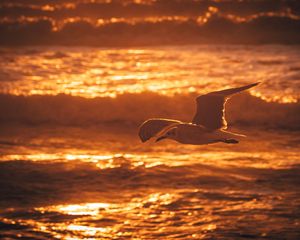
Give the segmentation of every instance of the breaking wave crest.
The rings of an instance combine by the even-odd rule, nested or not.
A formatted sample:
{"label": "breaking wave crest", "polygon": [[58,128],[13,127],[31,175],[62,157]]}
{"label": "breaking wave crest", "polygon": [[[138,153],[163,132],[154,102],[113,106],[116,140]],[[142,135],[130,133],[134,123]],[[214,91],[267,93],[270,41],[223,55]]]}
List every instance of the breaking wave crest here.
{"label": "breaking wave crest", "polygon": [[[179,94],[172,97],[149,92],[139,94],[127,94],[119,95],[115,98],[108,98],[100,97],[91,99],[80,97],[61,94],[54,96],[47,95],[17,96],[0,94],[0,122],[5,123],[38,124],[70,125],[73,126],[82,126],[120,122],[137,125],[149,118],[158,117],[176,119],[189,122],[192,118],[195,110],[195,94]],[[227,103],[226,117],[229,124],[276,128],[293,129],[300,129],[300,108],[299,103],[289,103],[267,102],[257,97],[245,93],[236,96]]]}
{"label": "breaking wave crest", "polygon": [[[168,19],[157,22],[153,22],[141,21],[134,24],[125,21],[115,22],[103,25],[97,26],[85,20],[80,20],[65,24],[61,29],[54,31],[55,27],[51,19],[44,18],[29,22],[11,21],[13,22],[0,22],[0,32],[2,37],[0,41],[0,45],[55,45],[78,46],[126,46],[161,45],[204,44],[264,44],[268,43],[273,44],[296,44],[300,42],[300,36],[298,31],[300,23],[300,19],[295,19],[284,16],[266,16],[258,17],[250,21],[238,23],[221,16],[212,17],[206,24],[200,24],[195,20],[191,19],[183,20],[170,20]],[[265,26],[269,26],[268,31],[265,31]],[[22,38],[18,36],[27,36]]]}
{"label": "breaking wave crest", "polygon": [[143,1],[128,0],[124,1],[94,1],[90,0],[66,1],[24,1],[12,1],[2,0],[0,7],[0,45],[38,45],[109,46],[124,46],[184,44],[211,44],[215,43],[246,44],[262,44],[269,43],[296,44],[300,42],[299,25],[300,25],[299,8],[297,1],[286,1],[282,0],[274,1],[270,5],[268,0],[254,1],[238,1],[234,0],[222,1],[215,1],[211,0],[203,1],[194,0],[158,1],[147,0]]}

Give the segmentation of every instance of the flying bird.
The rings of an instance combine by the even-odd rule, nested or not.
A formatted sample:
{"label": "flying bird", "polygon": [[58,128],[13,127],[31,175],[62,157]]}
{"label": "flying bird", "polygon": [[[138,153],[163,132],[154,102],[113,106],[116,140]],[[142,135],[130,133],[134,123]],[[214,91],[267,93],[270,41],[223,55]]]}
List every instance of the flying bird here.
{"label": "flying bird", "polygon": [[225,104],[228,99],[235,94],[253,87],[259,84],[260,82],[248,85],[242,87],[226,89],[224,90],[211,92],[207,94],[198,96],[196,99],[197,106],[196,113],[191,123],[182,122],[177,120],[156,118],[149,119],[142,123],[139,129],[139,136],[142,142],[145,142],[153,137],[156,138],[156,142],[166,139],[172,139],[180,143],[198,145],[222,142],[229,144],[235,144],[239,142],[237,139],[241,137],[246,137],[243,135],[227,131],[227,123],[225,119]]}

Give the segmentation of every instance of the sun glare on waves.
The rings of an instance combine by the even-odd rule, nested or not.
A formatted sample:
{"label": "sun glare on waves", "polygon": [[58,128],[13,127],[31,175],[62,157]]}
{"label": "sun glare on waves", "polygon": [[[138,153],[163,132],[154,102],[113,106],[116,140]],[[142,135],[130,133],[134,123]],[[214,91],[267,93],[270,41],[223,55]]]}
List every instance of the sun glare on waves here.
{"label": "sun glare on waves", "polygon": [[290,95],[283,96],[277,95],[269,96],[265,96],[261,93],[254,90],[250,90],[250,91],[252,95],[257,97],[267,102],[277,102],[289,104],[290,103],[297,103],[299,98],[297,98],[294,96],[288,96]]}
{"label": "sun glare on waves", "polygon": [[[95,216],[99,214],[99,210],[108,208],[111,205],[108,203],[87,203],[83,204],[79,204],[61,205],[50,207],[45,210],[50,211],[57,211],[65,214],[72,215],[86,215]],[[38,208],[36,209],[41,211],[41,212],[45,211],[44,208]]]}
{"label": "sun glare on waves", "polygon": [[[56,239],[111,238],[117,237],[122,238],[143,239],[143,236],[150,236],[153,231],[175,237],[182,236],[188,237],[192,239],[198,239],[205,238],[207,234],[212,233],[218,229],[235,222],[229,213],[240,211],[246,213],[254,211],[255,212],[268,209],[272,210],[272,197],[268,198],[263,201],[251,197],[241,198],[245,192],[231,191],[225,192],[212,191],[196,189],[186,189],[182,190],[178,189],[178,191],[159,191],[142,194],[127,201],[121,201],[112,203],[104,202],[90,202],[75,204],[52,205],[48,206],[34,208],[31,212],[36,214],[41,218],[35,218],[34,220],[22,219],[15,220],[7,218],[0,218],[3,223],[21,226],[25,229],[30,229],[37,232],[46,234]],[[224,199],[223,194],[233,197]],[[263,219],[265,216],[256,216]],[[133,231],[133,229],[138,229],[138,231]],[[210,195],[212,198],[208,199]]]}
{"label": "sun glare on waves", "polygon": [[[128,153],[121,152],[117,153],[100,152],[96,151],[92,152],[83,150],[65,150],[59,153],[35,153],[9,154],[1,155],[1,159],[5,160],[14,161],[18,160],[25,161],[30,161],[43,163],[56,162],[62,162],[76,166],[82,162],[90,164],[92,168],[104,169],[121,168],[127,169],[148,168],[152,168],[160,166],[168,166],[177,167],[181,166],[202,164],[215,165],[219,167],[239,167],[245,164],[260,169],[275,168],[284,168],[294,164],[297,162],[298,156],[296,152],[288,152],[288,161],[284,160],[278,160],[278,155],[282,155],[281,151],[277,150],[273,152],[262,151],[252,152],[230,151],[223,149],[215,149],[210,151],[198,152],[198,146],[185,146],[181,148],[179,156],[177,153],[167,153],[164,147],[162,150],[159,145],[158,145],[155,153],[147,153],[141,154],[128,152]],[[260,159],[266,159],[263,161]]]}
{"label": "sun glare on waves", "polygon": [[[176,198],[176,194],[162,193],[152,193],[144,198],[136,198],[127,203],[90,203],[74,204],[56,205],[45,207],[35,208],[35,211],[45,215],[53,213],[68,215],[76,217],[72,220],[64,223],[49,223],[29,221],[18,221],[23,225],[32,225],[37,230],[52,234],[56,238],[62,237],[65,239],[75,239],[72,237],[97,237],[128,236],[132,234],[131,232],[127,232],[125,229],[133,225],[140,224],[139,222],[148,219],[167,218],[171,215],[167,212],[165,212],[162,217],[152,213],[153,208],[159,208],[162,206],[170,204]],[[111,218],[116,220],[105,223],[105,219],[109,219]],[[145,204],[153,206],[149,208],[144,208]],[[140,217],[140,221],[136,219]]]}
{"label": "sun glare on waves", "polygon": [[[281,84],[286,84],[284,79],[286,68],[290,68],[287,56],[274,56],[274,61],[264,60],[273,58],[270,53],[262,53],[259,49],[255,51],[241,50],[239,46],[236,51],[243,52],[239,61],[234,60],[237,56],[231,56],[231,50],[225,48],[218,51],[212,47],[206,46],[199,47],[191,46],[191,48],[174,49],[170,47],[162,48],[112,49],[58,48],[53,50],[40,48],[34,51],[27,49],[15,55],[13,61],[2,60],[0,64],[8,81],[1,82],[2,87],[0,93],[19,95],[51,95],[64,94],[86,98],[105,97],[114,98],[123,94],[139,94],[145,92],[153,92],[163,95],[172,96],[176,94],[203,93],[223,88],[227,86],[237,86],[255,81],[264,82],[250,93],[266,101],[273,101],[285,103],[298,102],[299,95],[295,90],[297,86],[297,81],[293,81],[291,86],[286,91],[282,91]],[[269,78],[273,82],[275,78],[277,82],[270,89],[268,84]],[[298,56],[290,56],[295,59],[296,64]],[[282,64],[278,69],[278,63]],[[276,65],[270,64],[275,61]]]}

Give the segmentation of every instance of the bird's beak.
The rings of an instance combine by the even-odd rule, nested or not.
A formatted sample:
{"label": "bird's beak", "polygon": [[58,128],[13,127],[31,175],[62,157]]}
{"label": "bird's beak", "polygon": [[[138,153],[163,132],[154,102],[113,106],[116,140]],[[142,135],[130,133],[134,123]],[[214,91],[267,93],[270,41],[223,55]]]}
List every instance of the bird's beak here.
{"label": "bird's beak", "polygon": [[158,137],[155,142],[157,142],[167,138],[166,136],[160,136],[162,137]]}

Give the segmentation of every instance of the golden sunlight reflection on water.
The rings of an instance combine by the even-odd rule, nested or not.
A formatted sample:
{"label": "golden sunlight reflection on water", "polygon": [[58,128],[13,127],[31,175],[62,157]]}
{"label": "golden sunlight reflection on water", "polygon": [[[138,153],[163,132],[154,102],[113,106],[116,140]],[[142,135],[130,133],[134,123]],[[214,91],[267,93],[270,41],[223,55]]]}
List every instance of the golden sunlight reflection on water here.
{"label": "golden sunlight reflection on water", "polygon": [[257,47],[250,48],[221,46],[219,48],[210,46],[173,47],[130,49],[103,49],[81,48],[40,48],[35,50],[35,54],[28,56],[26,49],[17,53],[13,52],[7,54],[14,60],[10,61],[5,61],[5,55],[0,56],[0,66],[7,79],[1,83],[2,88],[0,92],[17,95],[48,95],[67,94],[89,98],[100,97],[115,97],[120,94],[129,93],[155,92],[164,95],[172,96],[177,93],[187,94],[193,92],[202,93],[224,88],[261,81],[262,85],[251,91],[252,94],[267,101],[277,101],[287,103],[296,102],[299,97],[297,81],[290,81],[287,76],[296,77],[289,69],[298,69],[299,55],[290,49],[279,49],[280,53]]}
{"label": "golden sunlight reflection on water", "polygon": [[[154,208],[159,208],[160,206],[169,204],[174,200],[175,196],[168,193],[154,193],[142,199],[138,198],[133,199],[131,202],[118,204],[119,203],[90,203],[57,205],[46,207],[36,208],[35,210],[43,214],[52,213],[75,216],[79,217],[68,222],[51,224],[40,222],[30,222],[24,221],[23,224],[33,224],[37,230],[41,230],[52,234],[56,237],[61,237],[65,239],[75,239],[72,237],[104,237],[125,236],[132,233],[119,231],[124,226],[135,225],[134,221],[143,221],[147,219],[153,219],[159,216],[155,214],[151,214]],[[109,217],[120,218],[122,221],[109,221]],[[143,207],[147,204],[152,206],[148,209]],[[135,216],[141,219],[132,218],[134,214]],[[97,223],[104,226],[98,226],[96,221],[100,222]],[[124,215],[129,217],[122,219]],[[168,217],[171,213],[166,213]],[[62,234],[66,232],[68,233],[66,235]]]}
{"label": "golden sunlight reflection on water", "polygon": [[[48,162],[66,162],[74,161],[91,163],[100,169],[116,168],[120,167],[131,168],[139,168],[137,167],[151,168],[159,165],[174,166],[181,166],[197,164],[206,164],[227,167],[239,167],[245,165],[257,168],[282,168],[297,163],[298,157],[297,152],[291,151],[277,150],[272,152],[266,151],[253,152],[231,151],[221,151],[223,150],[199,152],[192,151],[188,154],[179,155],[175,153],[168,153],[164,151],[153,153],[145,153],[141,154],[135,153],[103,153],[95,152],[91,154],[83,150],[79,151],[80,150],[74,150],[58,153],[34,153],[10,154],[2,155],[1,158],[7,160],[22,160]],[[280,160],[284,154],[287,159]],[[196,147],[194,146],[186,146],[188,149]]]}
{"label": "golden sunlight reflection on water", "polygon": [[[238,200],[239,192],[218,193],[238,197],[233,203],[231,199],[213,199],[198,198],[203,194],[211,194],[208,192],[196,189],[187,189],[182,192],[178,191],[168,192],[156,192],[139,197],[132,198],[129,202],[113,203],[102,202],[56,205],[35,208],[34,211],[43,215],[39,220],[30,220],[22,219],[15,221],[8,219],[0,219],[4,222],[11,224],[18,224],[32,228],[35,231],[43,232],[49,234],[54,238],[63,239],[93,239],[106,238],[115,239],[115,237],[137,239],[146,239],[154,233],[152,237],[162,239],[166,236],[181,237],[200,239],[205,238],[207,234],[213,232],[229,223],[233,224],[239,220],[232,218],[226,213],[255,211],[271,209],[270,200],[258,201],[254,198],[244,199]],[[50,220],[52,216],[61,216],[64,221]]]}
{"label": "golden sunlight reflection on water", "polygon": [[[139,225],[143,222],[148,222],[155,221],[159,219],[158,224],[167,219],[171,217],[174,217],[175,213],[171,211],[165,211],[158,214],[154,213],[162,207],[172,203],[176,198],[176,194],[173,194],[157,192],[149,195],[144,198],[134,198],[130,203],[89,203],[65,205],[60,205],[38,208],[35,209],[43,214],[54,213],[75,216],[79,216],[76,219],[66,223],[44,224],[40,222],[35,224],[36,228],[51,233],[55,236],[59,232],[67,232],[67,236],[65,236],[60,233],[60,237],[68,237],[64,239],[69,239],[74,236],[79,237],[112,237],[117,236],[121,237],[133,234],[129,228]],[[115,221],[109,221],[109,217],[115,219]],[[121,230],[128,227],[128,231]],[[213,230],[212,226],[208,229],[209,230]],[[102,225],[104,226],[98,226],[97,224]],[[161,227],[159,231],[163,230]],[[189,217],[192,214],[188,214]]]}
{"label": "golden sunlight reflection on water", "polygon": [[71,215],[98,215],[99,211],[99,209],[107,208],[111,205],[107,203],[85,203],[87,204],[80,205],[76,204],[72,205],[66,205],[54,206],[53,208],[49,207],[48,210],[53,211],[59,211],[59,212]]}
{"label": "golden sunlight reflection on water", "polygon": [[[40,149],[28,147],[27,151],[21,146],[22,152],[2,155],[1,159],[6,162],[9,177],[12,172],[27,180],[20,183],[22,192],[36,185],[36,192],[27,191],[25,206],[6,208],[0,216],[0,221],[8,229],[15,229],[19,237],[48,236],[40,239],[166,239],[172,238],[183,239],[216,239],[220,236],[225,236],[229,239],[241,239],[239,233],[245,232],[257,239],[274,236],[274,229],[285,229],[290,225],[292,230],[297,228],[299,223],[295,216],[299,202],[296,193],[298,184],[297,175],[299,159],[298,148],[286,148],[274,142],[280,139],[273,138],[272,149],[265,140],[255,145],[251,140],[229,148],[223,145],[201,146],[179,145],[169,142],[153,145],[149,149],[144,145],[133,151],[112,151],[108,152],[92,149],[74,148]],[[14,187],[6,191],[15,195]],[[18,180],[8,179],[15,185]],[[44,201],[39,202],[39,193]],[[31,177],[31,173],[41,178]],[[19,160],[33,161],[31,163]]]}

